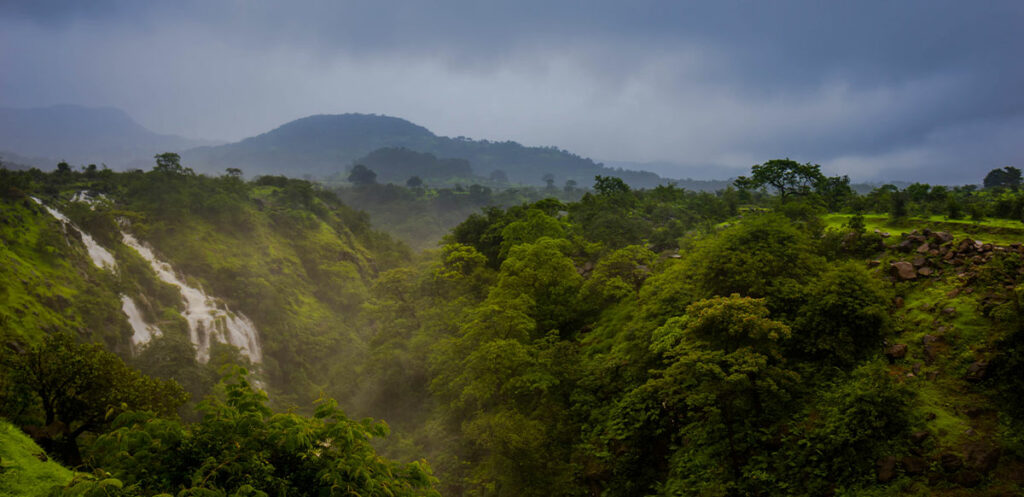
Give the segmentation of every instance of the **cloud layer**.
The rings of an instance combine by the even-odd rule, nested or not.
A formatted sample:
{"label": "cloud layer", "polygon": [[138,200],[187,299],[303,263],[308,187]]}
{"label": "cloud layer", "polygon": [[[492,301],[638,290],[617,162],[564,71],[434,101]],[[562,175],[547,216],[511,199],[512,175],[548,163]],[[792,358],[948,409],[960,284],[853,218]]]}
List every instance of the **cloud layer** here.
{"label": "cloud layer", "polygon": [[0,4],[0,105],[23,107],[70,103],[121,107],[154,131],[230,141],[263,132],[294,118],[316,113],[365,112],[401,116],[445,135],[515,140],[532,145],[556,145],[598,160],[680,163],[679,176],[728,177],[770,158],[785,157],[822,164],[826,170],[864,180],[901,179],[951,183],[976,182],[991,168],[1024,162],[1024,65],[1018,61],[1024,45],[1024,5],[1019,2],[730,2],[506,2],[344,2],[184,1],[170,3],[45,1]]}

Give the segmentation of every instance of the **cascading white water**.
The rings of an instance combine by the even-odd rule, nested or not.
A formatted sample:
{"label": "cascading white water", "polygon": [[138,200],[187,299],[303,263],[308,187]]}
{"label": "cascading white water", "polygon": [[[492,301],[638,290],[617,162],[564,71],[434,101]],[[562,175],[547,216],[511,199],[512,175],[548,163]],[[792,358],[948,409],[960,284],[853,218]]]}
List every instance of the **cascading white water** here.
{"label": "cascading white water", "polygon": [[236,346],[252,363],[261,363],[262,353],[256,328],[252,321],[240,313],[233,313],[223,303],[219,304],[200,289],[191,286],[178,277],[170,265],[157,259],[151,248],[145,245],[130,234],[122,231],[122,241],[137,251],[143,258],[147,260],[160,279],[179,288],[186,307],[182,314],[189,324],[190,338],[197,349],[197,359],[204,363],[208,361],[211,340]]}
{"label": "cascading white water", "polygon": [[76,226],[65,216],[60,212],[42,203],[42,201],[35,197],[31,197],[34,201],[45,209],[51,215],[63,223],[62,227],[69,225],[76,229],[81,235],[82,242],[86,247],[88,253],[93,262],[97,267],[111,269],[115,269],[117,265],[113,255],[107,250],[101,246],[87,233],[83,231]]}
{"label": "cascading white water", "polygon": [[[93,263],[99,268],[112,270],[116,269],[117,265],[113,254],[101,246],[87,233],[76,226],[62,213],[44,204],[37,197],[30,197],[54,217],[66,225],[72,225],[81,235],[82,240]],[[126,295],[121,294],[122,310],[127,317],[133,331],[132,343],[136,348],[148,342],[155,336],[160,335],[160,329],[145,322],[140,311],[134,301]],[[87,202],[92,206],[95,202],[95,198],[84,192],[78,192],[71,201]]]}
{"label": "cascading white water", "polygon": [[161,331],[156,327],[145,322],[139,309],[132,298],[122,294],[121,296],[123,312],[128,316],[128,320],[133,330],[132,343],[136,348],[147,343],[155,337],[161,335]]}

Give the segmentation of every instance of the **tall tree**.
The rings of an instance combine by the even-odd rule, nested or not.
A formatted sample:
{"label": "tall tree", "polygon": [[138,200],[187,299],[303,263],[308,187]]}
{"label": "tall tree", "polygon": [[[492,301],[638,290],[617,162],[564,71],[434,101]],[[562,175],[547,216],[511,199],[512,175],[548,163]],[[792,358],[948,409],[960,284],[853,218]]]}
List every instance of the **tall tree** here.
{"label": "tall tree", "polygon": [[778,195],[783,198],[793,195],[802,195],[808,193],[825,178],[821,172],[819,165],[809,163],[801,164],[788,158],[771,160],[762,164],[752,166],[751,176],[742,176],[735,180],[735,184],[738,188],[747,189],[757,189],[767,186],[775,188]]}

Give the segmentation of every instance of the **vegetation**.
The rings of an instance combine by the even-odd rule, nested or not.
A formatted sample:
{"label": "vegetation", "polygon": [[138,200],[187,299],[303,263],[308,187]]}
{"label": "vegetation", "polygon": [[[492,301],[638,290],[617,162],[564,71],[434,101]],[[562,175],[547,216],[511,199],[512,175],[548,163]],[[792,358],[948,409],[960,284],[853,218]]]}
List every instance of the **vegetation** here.
{"label": "vegetation", "polygon": [[[12,342],[0,381],[5,402],[23,410],[3,415],[26,430],[47,413],[45,391],[24,365],[42,354],[55,358],[43,372],[94,368],[70,394],[96,422],[80,434],[81,474],[53,481],[67,495],[305,495],[628,496],[1015,495],[1022,492],[1021,336],[1024,225],[1015,206],[1024,201],[1012,185],[977,187],[885,186],[857,195],[845,177],[825,177],[818,166],[780,159],[759,165],[732,187],[711,194],[667,186],[639,190],[618,177],[597,175],[592,190],[550,187],[531,191],[440,187],[409,181],[406,187],[365,182],[333,192],[301,180],[268,175],[246,183],[235,171],[216,178],[197,175],[170,153],[149,173],[2,171],[6,268],[3,343]],[[127,225],[179,270],[253,320],[265,345],[264,360],[250,377],[233,364],[246,363],[230,346],[219,346],[206,364],[198,361],[178,301],[116,234]],[[341,203],[340,197],[364,201],[396,217],[419,210],[461,217],[434,249],[414,258],[403,245],[371,229],[366,215]],[[116,254],[118,271],[92,266],[77,239],[25,198],[28,192],[64,209],[77,225]],[[117,300],[121,294],[135,295],[164,333],[144,346],[133,346]],[[68,199],[84,187],[109,199],[91,207]],[[96,312],[73,305],[94,288]],[[954,203],[973,219],[945,218]],[[57,415],[72,430],[84,414]],[[60,287],[47,288],[34,273],[51,275]],[[384,419],[388,424],[353,420],[347,413]],[[195,397],[183,405],[183,389]]]}

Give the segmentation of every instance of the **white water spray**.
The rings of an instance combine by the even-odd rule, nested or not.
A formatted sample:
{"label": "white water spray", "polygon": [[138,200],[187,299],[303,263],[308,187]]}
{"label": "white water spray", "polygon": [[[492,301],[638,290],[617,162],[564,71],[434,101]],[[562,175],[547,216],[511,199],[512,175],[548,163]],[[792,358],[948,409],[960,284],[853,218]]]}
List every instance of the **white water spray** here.
{"label": "white water spray", "polygon": [[161,280],[179,288],[186,307],[182,314],[189,324],[190,338],[197,349],[197,359],[204,363],[208,361],[211,340],[236,346],[252,363],[261,363],[262,353],[256,328],[252,321],[240,313],[232,313],[223,302],[219,304],[200,289],[190,286],[178,276],[170,265],[157,259],[151,248],[142,243],[130,234],[122,232],[122,239],[125,244],[134,249],[149,262],[154,271]]}
{"label": "white water spray", "polygon": [[139,309],[132,298],[122,294],[121,296],[123,312],[127,315],[130,324],[133,330],[133,335],[131,339],[133,345],[137,348],[151,341],[153,338],[161,335],[161,331],[155,326],[146,323]]}
{"label": "white water spray", "polygon": [[113,269],[117,267],[116,262],[112,254],[100,245],[88,234],[79,228],[60,212],[42,203],[42,201],[35,197],[30,197],[34,201],[45,209],[51,215],[63,223],[62,228],[66,231],[66,226],[71,226],[81,234],[81,238],[83,243],[86,247],[88,253],[93,262],[97,267],[104,268]]}

